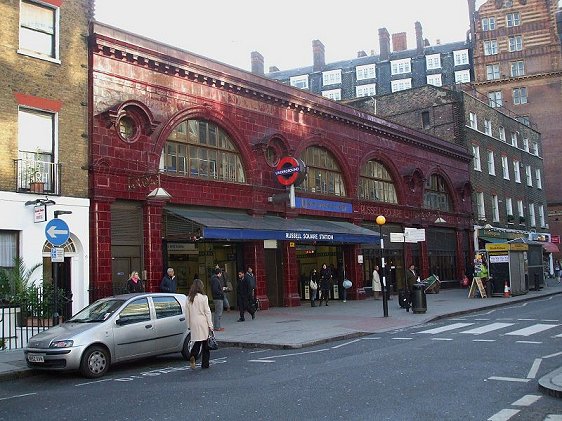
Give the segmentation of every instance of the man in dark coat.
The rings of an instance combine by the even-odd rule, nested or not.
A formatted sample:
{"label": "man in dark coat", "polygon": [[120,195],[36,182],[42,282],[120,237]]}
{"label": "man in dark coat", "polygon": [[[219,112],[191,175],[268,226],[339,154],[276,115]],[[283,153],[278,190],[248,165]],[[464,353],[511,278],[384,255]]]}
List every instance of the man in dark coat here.
{"label": "man in dark coat", "polygon": [[250,281],[243,271],[238,271],[237,294],[237,304],[239,309],[240,317],[237,322],[241,322],[245,321],[245,312],[248,311],[252,317],[252,319],[255,319],[255,309],[251,305],[251,300],[253,301],[252,293],[253,289],[251,288]]}
{"label": "man in dark coat", "polygon": [[174,269],[172,268],[168,268],[166,274],[163,278],[161,282],[160,287],[161,292],[163,292],[176,293],[177,289],[177,279],[174,273]]}
{"label": "man in dark coat", "polygon": [[212,297],[214,302],[213,325],[215,331],[222,331],[225,329],[221,327],[221,322],[224,306],[223,302],[224,296],[224,291],[225,287],[223,286],[222,277],[222,272],[220,268],[216,268],[210,280],[211,284]]}
{"label": "man in dark coat", "polygon": [[328,306],[329,297],[329,293],[332,283],[332,273],[330,269],[324,263],[320,271],[320,288],[321,292],[320,301],[320,307],[325,300],[325,305]]}

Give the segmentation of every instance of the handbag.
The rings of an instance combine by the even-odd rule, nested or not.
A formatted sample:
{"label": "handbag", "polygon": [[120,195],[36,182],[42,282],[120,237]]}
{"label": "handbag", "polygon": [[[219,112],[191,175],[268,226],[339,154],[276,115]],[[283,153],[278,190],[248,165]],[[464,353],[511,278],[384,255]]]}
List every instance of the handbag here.
{"label": "handbag", "polygon": [[317,290],[318,287],[316,282],[312,280],[310,282],[310,288],[313,290]]}
{"label": "handbag", "polygon": [[218,343],[214,335],[214,331],[210,331],[209,336],[207,340],[208,348],[211,350],[217,350],[218,348]]}
{"label": "handbag", "polygon": [[343,282],[342,286],[346,289],[347,289],[351,288],[352,284],[353,283],[349,280],[347,279],[346,278]]}

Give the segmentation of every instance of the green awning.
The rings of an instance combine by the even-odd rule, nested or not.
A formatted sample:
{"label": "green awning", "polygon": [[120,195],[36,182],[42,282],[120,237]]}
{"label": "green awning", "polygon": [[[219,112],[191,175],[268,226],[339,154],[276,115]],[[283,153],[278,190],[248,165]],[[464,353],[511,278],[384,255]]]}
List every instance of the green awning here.
{"label": "green awning", "polygon": [[490,243],[507,243],[508,239],[491,237],[484,236],[480,236],[479,239],[483,240]]}

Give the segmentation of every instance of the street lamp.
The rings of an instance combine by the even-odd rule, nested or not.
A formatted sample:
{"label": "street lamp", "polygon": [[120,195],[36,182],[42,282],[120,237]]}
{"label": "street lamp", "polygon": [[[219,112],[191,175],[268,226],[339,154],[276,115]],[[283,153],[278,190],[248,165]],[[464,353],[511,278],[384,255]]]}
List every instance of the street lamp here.
{"label": "street lamp", "polygon": [[383,311],[384,317],[388,317],[388,301],[386,284],[385,267],[385,262],[383,253],[384,247],[384,242],[382,232],[382,227],[386,222],[386,218],[380,214],[376,219],[376,222],[379,227],[380,243],[381,273],[382,271],[382,284],[383,306]]}

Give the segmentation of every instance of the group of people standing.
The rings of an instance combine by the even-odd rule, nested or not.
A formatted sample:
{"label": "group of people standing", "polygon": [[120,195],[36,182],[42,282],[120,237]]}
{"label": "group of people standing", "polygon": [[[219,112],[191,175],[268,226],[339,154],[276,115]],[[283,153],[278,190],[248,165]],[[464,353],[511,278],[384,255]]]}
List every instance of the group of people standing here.
{"label": "group of people standing", "polygon": [[317,306],[316,302],[318,298],[320,307],[324,302],[326,307],[328,305],[330,290],[333,284],[333,277],[332,270],[325,264],[323,264],[319,272],[315,269],[312,270],[309,284],[310,290],[310,299],[312,308]]}

